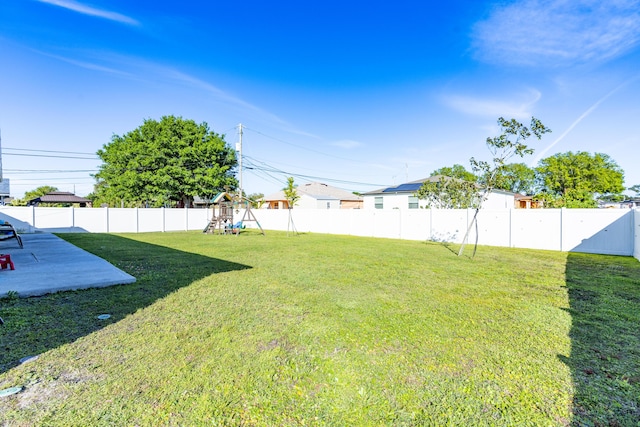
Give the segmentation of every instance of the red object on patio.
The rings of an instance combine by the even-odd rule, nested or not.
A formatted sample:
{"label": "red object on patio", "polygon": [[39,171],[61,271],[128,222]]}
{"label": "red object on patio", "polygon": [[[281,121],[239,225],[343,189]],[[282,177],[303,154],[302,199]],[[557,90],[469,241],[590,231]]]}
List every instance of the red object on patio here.
{"label": "red object on patio", "polygon": [[0,265],[2,269],[7,269],[8,266],[11,270],[15,270],[14,263],[12,262],[9,254],[5,255],[4,254],[0,254]]}

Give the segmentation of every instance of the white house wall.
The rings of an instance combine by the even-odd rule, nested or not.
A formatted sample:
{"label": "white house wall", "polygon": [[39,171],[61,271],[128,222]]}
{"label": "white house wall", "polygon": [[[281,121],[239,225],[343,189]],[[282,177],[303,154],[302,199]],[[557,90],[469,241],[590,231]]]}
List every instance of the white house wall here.
{"label": "white house wall", "polygon": [[[388,193],[381,196],[367,195],[363,196],[363,209],[376,209],[375,204],[375,197],[383,197],[383,210],[392,209],[403,209],[401,210],[409,209],[409,197],[413,195],[405,193],[399,194]],[[419,200],[419,206],[423,208],[427,205],[425,200]]]}
{"label": "white house wall", "polygon": [[[336,199],[317,198],[304,194],[299,193],[300,197],[296,202],[293,208],[296,209],[340,209],[340,201]],[[262,208],[267,210],[267,204]],[[329,208],[327,208],[327,203],[329,203]]]}
{"label": "white house wall", "polygon": [[[376,209],[375,204],[375,197],[383,197],[383,210],[390,209],[409,209],[409,198],[413,194],[404,193],[398,194],[390,193],[386,193],[381,195],[367,195],[363,196],[363,209]],[[483,209],[509,209],[514,207],[515,199],[513,194],[495,193],[490,193],[487,199],[483,204]],[[418,203],[421,208],[426,208],[427,201],[419,199]]]}
{"label": "white house wall", "polygon": [[294,209],[317,209],[317,200],[305,194],[302,194],[299,199],[294,206]]}
{"label": "white house wall", "polygon": [[487,200],[483,203],[482,208],[485,209],[512,209],[515,205],[515,199],[514,194],[508,194],[497,192],[493,192],[488,195]]}
{"label": "white house wall", "polygon": [[340,200],[332,199],[317,199],[316,202],[316,209],[340,209]]}

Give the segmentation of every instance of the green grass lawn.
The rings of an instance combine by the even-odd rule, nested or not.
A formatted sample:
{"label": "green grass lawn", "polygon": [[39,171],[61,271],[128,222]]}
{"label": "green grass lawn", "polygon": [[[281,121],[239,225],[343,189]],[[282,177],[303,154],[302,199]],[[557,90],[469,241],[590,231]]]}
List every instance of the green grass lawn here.
{"label": "green grass lawn", "polygon": [[[139,279],[135,284],[24,299],[6,298],[0,301],[0,315],[6,322],[0,329],[0,389],[23,385],[23,392],[0,399],[0,425],[15,426],[300,425],[391,426],[639,426],[640,415],[640,263],[632,258],[501,248],[480,247],[475,258],[455,256],[456,248],[434,243],[309,234],[287,237],[285,233],[267,232],[266,237],[248,229],[239,236],[206,235],[201,233],[99,234],[66,234],[61,237],[110,261]],[[39,359],[20,364],[21,357],[39,354]],[[104,312],[112,315],[107,321],[95,318]]]}

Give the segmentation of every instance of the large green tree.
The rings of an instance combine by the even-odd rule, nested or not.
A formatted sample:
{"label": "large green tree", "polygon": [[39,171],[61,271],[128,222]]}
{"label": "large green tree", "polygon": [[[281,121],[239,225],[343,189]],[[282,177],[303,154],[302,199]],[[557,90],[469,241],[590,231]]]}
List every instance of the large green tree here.
{"label": "large green tree", "polygon": [[232,188],[238,187],[234,173],[237,165],[236,152],[225,143],[224,136],[211,131],[206,123],[198,124],[194,121],[172,116],[163,116],[160,121],[148,119],[138,128],[124,135],[114,135],[110,143],[105,145],[96,153],[103,162],[95,176],[97,182],[95,189],[96,201],[117,206],[150,206],[155,207],[178,204],[189,207],[195,196],[210,198],[218,192],[223,191],[225,187]]}
{"label": "large green tree", "polygon": [[636,184],[628,188],[628,190],[632,191],[636,194],[632,197],[640,197],[640,184]]}
{"label": "large green tree", "polygon": [[458,164],[455,164],[451,167],[443,167],[433,171],[429,176],[443,176],[453,178],[470,182],[475,182],[479,179],[476,175],[469,171],[462,165]]}
{"label": "large green tree", "polygon": [[479,202],[478,193],[478,189],[475,183],[479,178],[460,164],[454,164],[453,166],[442,167],[433,171],[430,176],[439,178],[425,181],[415,194],[419,198],[425,200],[427,208],[444,209],[463,209],[475,207]]}
{"label": "large green tree", "polygon": [[546,201],[548,207],[588,208],[597,206],[597,199],[611,200],[617,198],[625,189],[623,185],[624,177],[624,172],[611,157],[606,154],[598,153],[592,154],[583,151],[581,152],[573,152],[559,153],[541,160],[536,169],[538,184],[541,189],[538,198]]}
{"label": "large green tree", "polygon": [[509,163],[511,164],[506,164],[496,172],[495,181],[496,188],[526,195],[532,195],[535,191],[535,170],[522,163]]}
{"label": "large green tree", "polygon": [[246,198],[249,202],[251,205],[251,207],[259,209],[263,206],[265,202],[264,199],[264,194],[262,193],[253,193],[246,196]]}
{"label": "large green tree", "polygon": [[416,193],[417,197],[426,201],[426,208],[445,209],[460,209],[473,208],[477,207],[480,202],[479,188],[475,182],[447,176],[441,175],[435,180],[425,181],[421,186]]}

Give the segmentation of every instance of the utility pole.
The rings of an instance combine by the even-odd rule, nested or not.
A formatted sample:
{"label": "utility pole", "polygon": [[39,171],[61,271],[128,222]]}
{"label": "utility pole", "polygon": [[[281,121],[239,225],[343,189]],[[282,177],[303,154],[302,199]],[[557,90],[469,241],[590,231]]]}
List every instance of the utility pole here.
{"label": "utility pole", "polygon": [[239,159],[239,189],[240,201],[242,201],[243,196],[243,192],[242,169],[242,146],[243,126],[241,123],[238,125],[239,131],[238,130],[239,136],[239,141],[236,145],[236,150],[239,154],[238,153]]}
{"label": "utility pole", "polygon": [[3,179],[2,164],[2,151],[1,134],[1,129],[0,131],[0,183]]}

